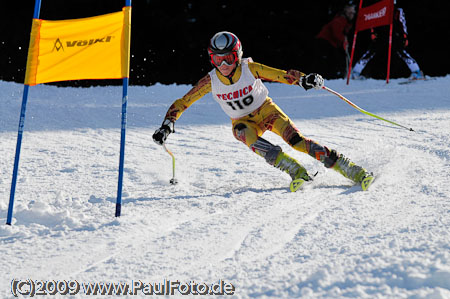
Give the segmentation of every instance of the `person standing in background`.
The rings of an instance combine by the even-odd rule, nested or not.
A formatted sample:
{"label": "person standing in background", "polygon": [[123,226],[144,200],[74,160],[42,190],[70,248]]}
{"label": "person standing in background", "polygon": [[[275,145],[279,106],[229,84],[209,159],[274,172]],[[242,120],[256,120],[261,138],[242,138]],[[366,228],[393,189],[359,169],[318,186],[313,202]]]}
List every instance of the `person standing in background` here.
{"label": "person standing in background", "polygon": [[315,44],[316,44],[314,51],[316,54],[317,71],[329,79],[336,78],[342,78],[346,75],[348,63],[347,61],[348,53],[348,36],[353,26],[353,20],[356,13],[354,4],[346,4],[342,10],[328,23],[324,25],[320,31],[316,36]]}
{"label": "person standing in background", "polygon": [[[409,43],[408,40],[408,33],[407,31],[405,14],[402,8],[397,6],[396,1],[394,1],[393,33],[392,36],[392,53],[399,56],[407,65],[411,72],[410,79],[424,79],[424,75],[415,59],[406,51]],[[353,68],[352,75],[352,79],[365,79],[365,77],[361,74],[369,62],[378,53],[384,54],[389,43],[389,26],[381,26],[383,27],[371,28],[371,43],[368,50],[362,55],[361,59],[357,62]]]}

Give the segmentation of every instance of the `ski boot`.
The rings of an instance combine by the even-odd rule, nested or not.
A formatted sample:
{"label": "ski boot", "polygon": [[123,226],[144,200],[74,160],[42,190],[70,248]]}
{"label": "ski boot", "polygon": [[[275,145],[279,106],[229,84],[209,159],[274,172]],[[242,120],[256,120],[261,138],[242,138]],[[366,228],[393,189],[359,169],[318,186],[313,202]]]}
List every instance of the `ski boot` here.
{"label": "ski boot", "polygon": [[417,70],[417,71],[411,73],[411,77],[410,75],[409,80],[424,80],[425,78],[425,77],[422,71],[421,70]]}
{"label": "ski boot", "polygon": [[292,180],[290,186],[290,190],[293,192],[297,191],[303,184],[306,180],[307,181],[313,180],[308,174],[305,168],[299,164],[296,160],[292,158],[288,155],[283,152],[281,147],[273,144],[266,140],[261,137],[258,137],[257,141],[249,147],[254,151],[254,152],[261,156],[265,159],[267,163],[287,173],[291,176]]}
{"label": "ski boot", "polygon": [[366,80],[367,78],[360,73],[356,71],[353,71],[351,77],[354,80]]}
{"label": "ski boot", "polygon": [[333,169],[341,174],[345,177],[361,185],[363,191],[367,191],[374,179],[373,173],[368,173],[365,169],[357,165],[352,162],[347,158],[340,153],[338,160],[337,158],[335,165],[331,168]]}
{"label": "ski boot", "polygon": [[294,192],[301,188],[305,181],[311,181],[312,179],[308,174],[306,169],[297,161],[288,155],[281,151],[280,151],[276,160],[273,166],[287,173],[291,176],[292,180],[290,184],[290,192]]}

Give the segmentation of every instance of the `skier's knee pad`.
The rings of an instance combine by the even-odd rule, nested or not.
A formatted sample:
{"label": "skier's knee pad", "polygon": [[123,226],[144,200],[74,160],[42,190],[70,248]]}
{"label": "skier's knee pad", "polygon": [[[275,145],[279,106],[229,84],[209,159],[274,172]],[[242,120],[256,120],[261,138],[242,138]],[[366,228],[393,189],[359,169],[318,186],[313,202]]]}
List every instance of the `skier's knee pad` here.
{"label": "skier's knee pad", "polygon": [[288,143],[292,146],[293,146],[305,139],[297,132],[296,131],[288,141]]}
{"label": "skier's knee pad", "polygon": [[233,134],[237,140],[241,141],[249,147],[256,142],[259,136],[258,133],[258,128],[250,123],[240,122],[233,124]]}
{"label": "skier's knee pad", "polygon": [[313,157],[317,160],[323,163],[325,167],[330,168],[332,168],[335,164],[338,158],[339,158],[339,154],[334,150],[330,150],[325,146],[323,146],[313,142],[311,142],[308,147],[309,147],[309,152],[308,150],[309,155]]}
{"label": "skier's knee pad", "polygon": [[335,164],[337,160],[339,157],[338,153],[334,150],[328,151],[330,150],[326,149],[327,153],[327,155],[323,157],[323,162],[325,167],[330,168],[332,168]]}
{"label": "skier's knee pad", "polygon": [[233,128],[233,133],[236,139],[245,143],[245,131],[247,128],[247,126],[246,125],[242,123],[237,123]]}

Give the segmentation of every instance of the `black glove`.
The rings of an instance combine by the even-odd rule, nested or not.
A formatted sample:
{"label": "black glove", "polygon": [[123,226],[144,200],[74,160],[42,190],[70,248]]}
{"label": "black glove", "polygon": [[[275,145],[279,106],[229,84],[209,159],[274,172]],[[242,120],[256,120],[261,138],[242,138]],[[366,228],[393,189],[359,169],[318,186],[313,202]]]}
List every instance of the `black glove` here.
{"label": "black glove", "polygon": [[300,85],[306,90],[313,88],[314,88],[317,90],[322,89],[324,85],[324,80],[321,75],[314,73],[310,73],[312,74],[309,74],[300,78]]}
{"label": "black glove", "polygon": [[153,135],[153,140],[156,144],[161,145],[163,145],[167,138],[169,134],[175,132],[174,129],[174,122],[170,121],[169,119],[165,119],[163,123],[159,129],[157,129]]}

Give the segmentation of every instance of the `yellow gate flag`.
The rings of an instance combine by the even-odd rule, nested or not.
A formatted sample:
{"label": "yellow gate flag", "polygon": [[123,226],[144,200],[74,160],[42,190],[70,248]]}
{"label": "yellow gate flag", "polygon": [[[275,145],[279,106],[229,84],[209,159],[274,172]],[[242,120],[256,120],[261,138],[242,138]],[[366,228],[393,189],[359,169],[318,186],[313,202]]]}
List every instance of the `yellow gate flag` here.
{"label": "yellow gate flag", "polygon": [[124,7],[122,11],[88,18],[54,21],[33,19],[25,79],[25,84],[33,86],[41,83],[70,80],[89,79],[115,79],[129,77],[130,45],[131,15],[131,7]]}

